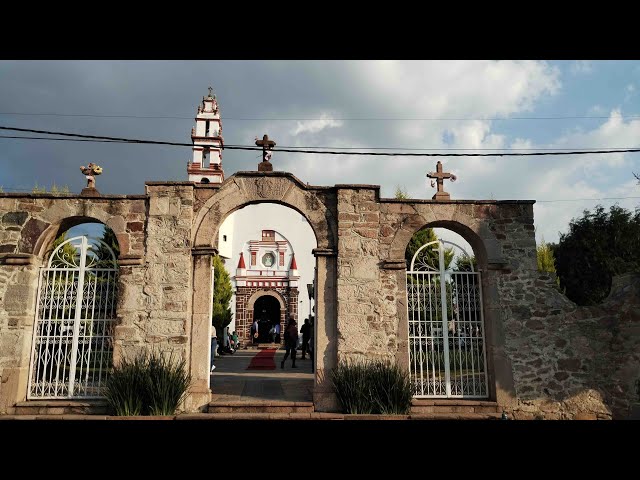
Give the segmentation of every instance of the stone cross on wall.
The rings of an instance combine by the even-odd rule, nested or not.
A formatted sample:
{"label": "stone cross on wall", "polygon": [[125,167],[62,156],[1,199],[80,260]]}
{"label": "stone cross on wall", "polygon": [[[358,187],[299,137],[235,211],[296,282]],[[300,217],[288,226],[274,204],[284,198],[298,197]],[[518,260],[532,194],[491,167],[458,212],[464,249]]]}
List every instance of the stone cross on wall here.
{"label": "stone cross on wall", "polygon": [[262,147],[263,153],[263,161],[258,164],[258,171],[272,171],[273,169],[272,165],[269,160],[270,160],[272,153],[271,151],[276,144],[274,141],[269,139],[266,133],[261,141],[256,138],[255,144]]}
{"label": "stone cross on wall", "polygon": [[210,86],[208,87],[209,93],[209,97],[213,96],[212,95],[212,90],[214,89]]}
{"label": "stone cross on wall", "polygon": [[[427,177],[436,179],[437,185],[437,191],[432,198],[433,200],[442,201],[450,200],[450,194],[444,191],[443,187],[444,179],[449,179],[452,181],[456,181],[456,176],[453,174],[447,172],[443,172],[443,168],[441,162],[437,161],[436,172],[431,172],[427,174]],[[433,187],[433,181],[432,184]]]}

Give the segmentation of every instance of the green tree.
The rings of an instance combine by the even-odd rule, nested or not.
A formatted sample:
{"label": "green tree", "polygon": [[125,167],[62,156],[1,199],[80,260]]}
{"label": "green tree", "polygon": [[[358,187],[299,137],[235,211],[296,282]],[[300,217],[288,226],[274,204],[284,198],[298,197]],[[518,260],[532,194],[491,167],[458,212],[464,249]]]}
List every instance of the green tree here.
{"label": "green tree", "polygon": [[475,256],[460,255],[456,260],[456,264],[455,268],[457,271],[466,272],[477,271],[477,265]]}
{"label": "green tree", "polygon": [[[405,251],[405,258],[408,270],[411,266],[411,262],[418,249],[427,243],[438,239],[432,228],[427,227],[420,230],[413,235]],[[430,248],[426,248],[429,259],[429,263],[437,269],[439,262],[439,253]],[[448,268],[454,256],[454,252],[453,247],[449,248],[446,248],[444,253],[445,269]]]}
{"label": "green tree", "polygon": [[[65,244],[62,248],[62,250],[53,260],[52,267],[57,268],[61,268],[67,266],[61,259],[67,259],[65,260],[71,263],[75,262],[71,260],[78,256],[79,253],[74,246],[70,243]],[[55,239],[50,250],[47,255],[49,257],[63,243],[68,240],[67,231],[66,230]],[[76,259],[75,263],[78,267],[80,264],[78,259]]]}
{"label": "green tree", "polygon": [[[116,236],[112,229],[105,225],[103,233],[100,239],[103,242],[112,250],[117,261],[120,253],[118,241]],[[100,266],[106,268],[111,268],[112,266],[111,256],[106,247],[102,243],[98,243],[95,247],[96,254],[100,260]]]}
{"label": "green tree", "polygon": [[232,314],[229,305],[232,295],[232,286],[229,275],[225,269],[223,261],[219,256],[214,256],[212,262],[214,273],[214,289],[213,296],[212,323],[216,330],[216,334],[219,344],[222,342],[224,329],[229,325],[232,319]]}
{"label": "green tree", "polygon": [[409,197],[407,192],[405,188],[398,185],[399,186],[396,186],[395,194],[395,198],[398,199],[408,199]]}
{"label": "green tree", "polygon": [[580,305],[592,305],[601,302],[609,293],[613,275],[640,271],[640,209],[632,212],[615,205],[608,212],[599,204],[592,213],[586,209],[581,218],[571,220],[568,234],[561,234],[558,244],[551,247],[556,260],[556,269],[561,285],[568,298]]}
{"label": "green tree", "polygon": [[555,260],[553,250],[551,245],[545,242],[543,236],[539,245],[537,245],[537,260],[538,270],[542,272],[547,272],[556,273]]}

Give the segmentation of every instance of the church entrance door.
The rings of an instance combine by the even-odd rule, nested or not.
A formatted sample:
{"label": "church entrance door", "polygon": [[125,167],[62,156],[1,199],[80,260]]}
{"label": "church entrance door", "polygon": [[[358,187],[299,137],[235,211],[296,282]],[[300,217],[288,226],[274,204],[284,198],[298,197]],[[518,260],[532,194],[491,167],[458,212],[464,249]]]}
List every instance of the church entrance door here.
{"label": "church entrance door", "polygon": [[[257,299],[254,305],[254,316],[253,318],[258,320],[258,343],[271,343],[272,339],[269,333],[271,327],[280,322],[281,318],[281,312],[279,303],[276,298],[270,295],[264,295]],[[279,343],[280,339],[276,337],[275,341]]]}

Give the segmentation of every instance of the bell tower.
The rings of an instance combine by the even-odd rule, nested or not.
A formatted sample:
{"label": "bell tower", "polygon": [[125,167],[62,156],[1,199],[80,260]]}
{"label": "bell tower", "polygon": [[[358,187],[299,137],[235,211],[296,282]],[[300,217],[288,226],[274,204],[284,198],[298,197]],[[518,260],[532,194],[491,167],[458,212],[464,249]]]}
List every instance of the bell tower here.
{"label": "bell tower", "polygon": [[203,98],[201,103],[198,107],[195,120],[196,124],[191,133],[193,156],[187,166],[188,180],[199,183],[222,183],[224,176],[222,168],[222,151],[223,141],[221,120],[216,96],[212,94],[213,87],[209,87],[209,95]]}

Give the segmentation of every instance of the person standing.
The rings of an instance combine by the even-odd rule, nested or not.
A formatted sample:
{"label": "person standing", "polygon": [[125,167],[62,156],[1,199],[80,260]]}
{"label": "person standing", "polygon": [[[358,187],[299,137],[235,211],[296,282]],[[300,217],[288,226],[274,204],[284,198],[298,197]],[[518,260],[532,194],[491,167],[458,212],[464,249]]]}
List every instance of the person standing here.
{"label": "person standing", "polygon": [[309,323],[309,319],[305,317],[304,323],[300,330],[303,338],[302,340],[301,353],[301,359],[304,359],[309,347],[310,333],[311,328]]}
{"label": "person standing", "polygon": [[258,322],[255,318],[251,328],[251,336],[253,344],[256,345],[258,342]]}
{"label": "person standing", "polygon": [[296,322],[294,318],[290,317],[289,321],[284,331],[285,341],[285,348],[286,350],[284,358],[281,362],[281,368],[284,369],[284,364],[290,353],[291,353],[292,363],[292,368],[297,368],[295,364],[296,356],[296,350],[298,339],[298,332]]}
{"label": "person standing", "polygon": [[232,336],[233,347],[234,351],[238,349],[239,345],[238,344],[238,336],[236,331],[233,331]]}
{"label": "person standing", "polygon": [[275,337],[274,342],[280,343],[280,324],[279,322],[275,324],[274,329],[275,333]]}
{"label": "person standing", "polygon": [[211,329],[211,353],[210,366],[210,370],[211,374],[215,369],[214,360],[216,353],[217,349],[217,345],[216,328],[212,324]]}

